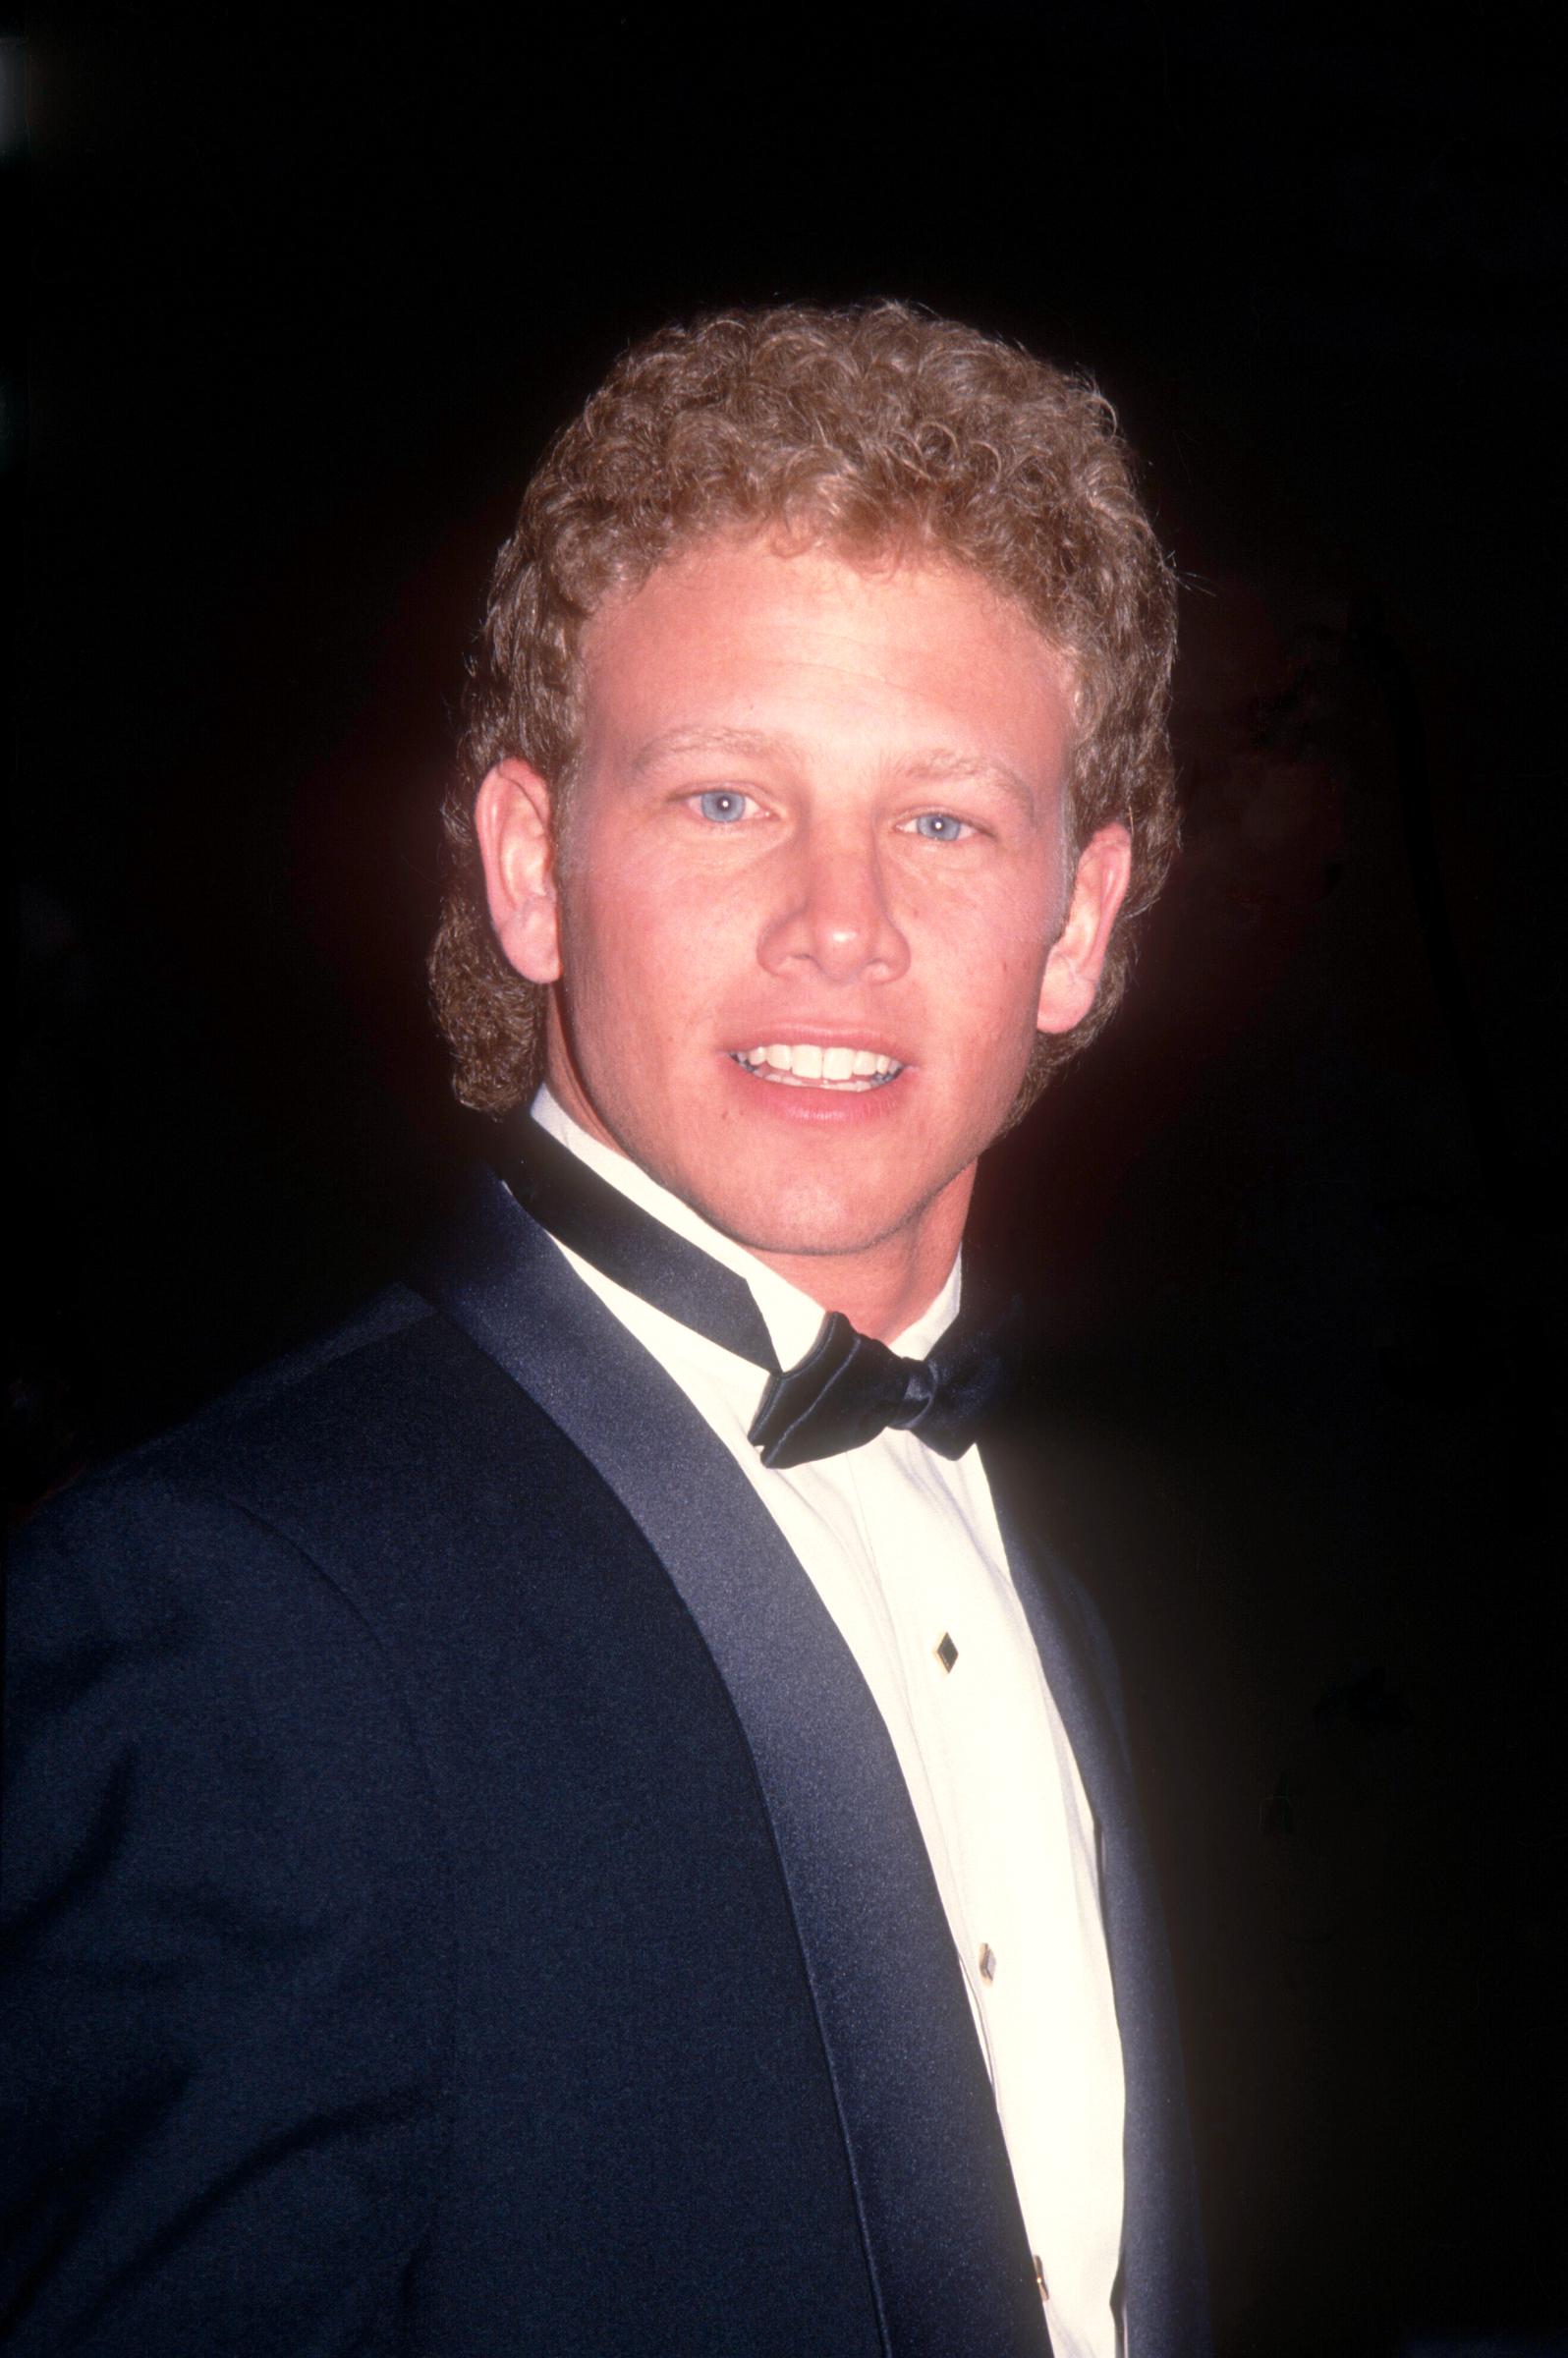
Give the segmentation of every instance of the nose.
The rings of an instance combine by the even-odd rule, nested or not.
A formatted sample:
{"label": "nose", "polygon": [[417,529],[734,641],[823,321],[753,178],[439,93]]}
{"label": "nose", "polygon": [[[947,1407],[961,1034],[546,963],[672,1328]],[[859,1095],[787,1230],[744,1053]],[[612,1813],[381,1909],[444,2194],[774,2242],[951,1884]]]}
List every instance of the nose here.
{"label": "nose", "polygon": [[804,830],[779,872],[781,886],[776,912],[766,921],[757,950],[764,969],[785,979],[812,972],[836,984],[862,980],[892,981],[904,974],[910,962],[909,944],[889,906],[882,864],[873,835],[816,828]]}

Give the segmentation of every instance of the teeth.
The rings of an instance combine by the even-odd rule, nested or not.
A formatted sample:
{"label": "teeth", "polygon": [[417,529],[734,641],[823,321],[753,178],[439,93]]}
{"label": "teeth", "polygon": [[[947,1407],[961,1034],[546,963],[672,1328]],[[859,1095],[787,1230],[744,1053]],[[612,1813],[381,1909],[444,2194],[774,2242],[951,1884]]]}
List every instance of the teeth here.
{"label": "teeth", "polygon": [[765,1043],[737,1054],[737,1060],[752,1068],[800,1082],[820,1083],[854,1088],[888,1079],[902,1069],[892,1057],[871,1051],[839,1046],[824,1047],[809,1043]]}

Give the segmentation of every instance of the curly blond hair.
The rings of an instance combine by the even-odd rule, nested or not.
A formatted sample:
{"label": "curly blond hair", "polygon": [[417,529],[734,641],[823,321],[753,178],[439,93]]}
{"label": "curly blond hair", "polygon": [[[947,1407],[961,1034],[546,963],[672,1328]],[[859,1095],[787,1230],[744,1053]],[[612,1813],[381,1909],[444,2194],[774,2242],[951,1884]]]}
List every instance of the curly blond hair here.
{"label": "curly blond hair", "polygon": [[1067,786],[1073,858],[1098,827],[1119,819],[1133,837],[1132,880],[1092,1015],[1071,1034],[1037,1037],[1013,1119],[1106,1018],[1125,984],[1128,924],[1159,891],[1175,843],[1174,792],[1166,721],[1174,634],[1174,580],[1141,503],[1110,407],[1092,386],[1003,342],[893,301],[839,310],[793,305],[666,327],[626,353],[579,416],[556,435],[527,487],[516,528],[497,557],[482,633],[471,661],[460,761],[444,810],[450,870],[430,966],[435,1010],[455,1057],[457,1095],[470,1106],[499,1113],[528,1097],[541,1074],[545,993],[507,963],[489,924],[473,815],[477,787],[497,759],[520,755],[553,785],[557,809],[570,790],[579,735],[581,633],[608,593],[636,590],[661,562],[710,535],[782,531],[792,542],[859,554],[905,554],[967,567],[1015,602],[1071,664],[1076,721]]}

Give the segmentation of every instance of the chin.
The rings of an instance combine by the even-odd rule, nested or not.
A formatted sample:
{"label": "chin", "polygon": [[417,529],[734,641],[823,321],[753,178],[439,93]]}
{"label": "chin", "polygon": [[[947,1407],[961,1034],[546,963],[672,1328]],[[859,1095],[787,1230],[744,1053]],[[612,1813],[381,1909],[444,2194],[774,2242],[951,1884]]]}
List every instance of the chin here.
{"label": "chin", "polygon": [[818,1185],[807,1183],[764,1196],[719,1193],[687,1197],[713,1226],[752,1252],[784,1256],[848,1255],[873,1250],[917,1217],[921,1205],[909,1202],[868,1204],[864,1191],[848,1198]]}

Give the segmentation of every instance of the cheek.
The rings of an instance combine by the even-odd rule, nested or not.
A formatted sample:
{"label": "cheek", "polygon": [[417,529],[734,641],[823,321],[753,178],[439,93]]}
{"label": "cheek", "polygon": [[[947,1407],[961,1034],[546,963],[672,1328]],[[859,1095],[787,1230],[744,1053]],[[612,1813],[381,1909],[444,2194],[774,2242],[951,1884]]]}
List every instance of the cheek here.
{"label": "cheek", "polygon": [[920,913],[931,933],[983,953],[992,969],[1002,962],[1014,975],[1027,971],[1037,957],[1042,962],[1054,921],[1059,926],[1060,880],[1057,863],[1047,847],[1033,846],[1025,851],[1005,854],[943,880],[943,890],[928,895]]}
{"label": "cheek", "polygon": [[1002,1047],[1021,1033],[1033,1036],[1047,951],[1042,923],[1034,912],[991,908],[983,913],[981,922],[965,928],[962,944],[951,942],[945,964],[944,986],[959,1017],[958,1027],[980,1050]]}
{"label": "cheek", "polygon": [[578,1027],[604,1031],[612,1040],[635,1041],[643,1054],[655,1038],[681,1028],[683,994],[690,989],[692,973],[700,971],[700,928],[682,926],[671,898],[643,863],[616,868],[602,861],[561,880],[562,958],[565,987]]}

